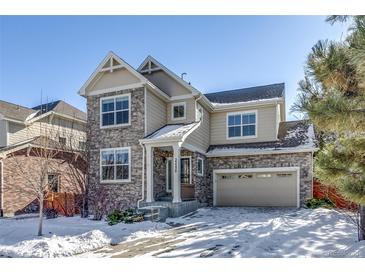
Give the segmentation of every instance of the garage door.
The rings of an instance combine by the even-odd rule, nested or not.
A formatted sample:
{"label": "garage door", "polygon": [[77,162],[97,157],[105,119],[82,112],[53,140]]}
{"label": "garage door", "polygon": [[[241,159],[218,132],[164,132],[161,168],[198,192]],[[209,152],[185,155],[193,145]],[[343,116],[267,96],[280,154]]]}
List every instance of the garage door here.
{"label": "garage door", "polygon": [[215,201],[215,205],[220,206],[272,206],[293,207],[297,207],[297,198],[298,194],[297,185],[297,171],[282,171],[278,172],[253,172],[221,173],[216,173]]}

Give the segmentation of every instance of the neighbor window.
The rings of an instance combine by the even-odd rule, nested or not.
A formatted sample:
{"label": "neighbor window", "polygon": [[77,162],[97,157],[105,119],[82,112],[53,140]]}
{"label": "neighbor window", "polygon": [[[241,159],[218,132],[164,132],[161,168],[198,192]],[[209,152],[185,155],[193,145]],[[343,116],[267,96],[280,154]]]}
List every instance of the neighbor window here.
{"label": "neighbor window", "polygon": [[59,143],[62,145],[66,145],[66,138],[64,137],[59,137]]}
{"label": "neighbor window", "polygon": [[228,130],[228,138],[238,138],[251,137],[256,136],[256,112],[246,112],[242,113],[236,113],[228,114],[227,118],[228,126],[227,124]]}
{"label": "neighbor window", "polygon": [[59,175],[55,174],[48,174],[48,187],[50,192],[59,192]]}
{"label": "neighbor window", "polygon": [[180,103],[178,103],[172,104],[172,118],[173,120],[184,119],[186,118],[186,103],[184,102]]}
{"label": "neighbor window", "polygon": [[106,127],[122,125],[130,125],[130,95],[124,95],[120,96],[112,97],[101,99],[101,126]]}
{"label": "neighbor window", "polygon": [[130,181],[130,147],[123,147],[125,148],[106,149],[102,149],[100,155],[101,153],[101,180],[104,181]]}
{"label": "neighbor window", "polygon": [[204,162],[202,158],[197,158],[197,175],[198,175],[202,176],[204,173]]}

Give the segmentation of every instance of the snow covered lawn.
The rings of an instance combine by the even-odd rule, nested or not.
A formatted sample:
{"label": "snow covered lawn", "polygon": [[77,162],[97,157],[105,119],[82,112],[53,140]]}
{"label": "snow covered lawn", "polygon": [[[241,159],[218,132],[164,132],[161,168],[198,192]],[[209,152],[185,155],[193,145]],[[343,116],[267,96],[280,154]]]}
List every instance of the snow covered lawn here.
{"label": "snow covered lawn", "polygon": [[168,224],[154,223],[148,221],[134,224],[121,224],[110,226],[104,221],[95,221],[78,217],[61,217],[54,219],[45,219],[43,229],[44,237],[37,237],[37,218],[19,219],[21,220],[0,218],[0,256],[9,257],[56,257],[71,256],[80,253],[96,249],[109,244],[115,244],[127,239],[149,236],[153,236],[156,231],[162,230],[168,228]]}
{"label": "snow covered lawn", "polygon": [[180,257],[365,257],[365,242],[358,243],[356,226],[345,216],[333,210],[321,209],[312,210],[304,209],[234,208],[205,208],[192,215],[168,220],[168,222],[175,227],[166,231],[162,231],[155,237],[130,240],[115,246],[104,248],[96,252],[88,253],[81,255],[87,257],[131,257],[140,256],[169,257],[173,258]]}
{"label": "snow covered lawn", "polygon": [[79,217],[51,219],[44,222],[44,237],[35,237],[37,219],[25,219],[21,220],[7,219],[0,219],[0,252],[1,256],[22,257],[56,257],[77,255],[83,257],[234,257],[365,257],[365,242],[357,243],[357,233],[355,225],[344,215],[333,210],[321,209],[312,210],[306,209],[232,208],[203,208],[192,214],[178,218],[168,219],[166,224],[147,222],[109,226],[103,221],[95,221],[84,219]]}

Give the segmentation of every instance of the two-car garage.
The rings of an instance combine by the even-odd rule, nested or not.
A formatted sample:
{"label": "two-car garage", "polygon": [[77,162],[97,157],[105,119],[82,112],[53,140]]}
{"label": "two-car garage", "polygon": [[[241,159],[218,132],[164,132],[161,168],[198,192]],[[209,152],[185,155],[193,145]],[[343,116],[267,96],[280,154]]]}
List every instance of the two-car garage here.
{"label": "two-car garage", "polygon": [[213,171],[214,177],[214,206],[266,206],[289,207],[299,207],[299,167],[287,167],[285,168],[264,168],[242,169],[217,169]]}

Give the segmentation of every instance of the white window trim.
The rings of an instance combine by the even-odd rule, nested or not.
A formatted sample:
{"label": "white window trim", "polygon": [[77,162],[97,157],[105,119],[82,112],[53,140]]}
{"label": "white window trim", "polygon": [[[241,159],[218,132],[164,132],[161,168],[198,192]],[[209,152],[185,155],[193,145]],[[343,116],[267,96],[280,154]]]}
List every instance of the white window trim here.
{"label": "white window trim", "polygon": [[[117,147],[115,148],[108,148],[100,149],[99,160],[99,165],[100,169],[99,170],[100,178],[100,182],[103,183],[130,183],[131,181],[131,147]],[[118,150],[128,150],[128,166],[129,172],[128,170],[129,176],[129,178],[128,179],[110,180],[103,180],[102,177],[102,152],[110,151],[114,151],[114,154],[115,156],[115,151]],[[114,162],[116,159],[116,157],[114,156]],[[116,173],[116,168],[115,171]]]}
{"label": "white window trim", "polygon": [[[197,175],[199,176],[203,176],[204,174],[204,159],[201,157],[197,157]],[[199,172],[198,167],[198,161],[201,160],[202,162],[202,168],[201,173]]]}
{"label": "white window trim", "polygon": [[[100,114],[100,127],[101,129],[112,128],[117,128],[121,127],[130,126],[131,124],[131,94],[129,93],[125,93],[127,94],[121,94],[112,96],[102,97],[100,99],[100,106],[99,110]],[[129,107],[128,111],[129,115],[129,119],[128,123],[123,124],[119,124],[103,126],[102,123],[102,113],[103,115],[102,108],[102,103],[104,100],[120,98],[121,97],[128,97]],[[116,123],[116,114],[114,118],[115,120]],[[112,112],[116,113],[116,109]]]}
{"label": "white window trim", "polygon": [[[250,139],[257,138],[258,118],[258,112],[256,108],[255,110],[251,110],[236,112],[228,112],[226,115],[226,139],[229,140],[235,140],[246,139]],[[233,137],[229,137],[229,132],[228,119],[230,115],[246,114],[250,114],[248,113],[254,113],[255,115],[256,122],[255,125],[255,135],[245,136]],[[242,132],[242,129],[241,130]]]}
{"label": "white window trim", "polygon": [[[185,120],[186,118],[186,102],[179,102],[177,103],[172,103],[171,106],[171,120],[175,121],[178,120]],[[174,107],[176,106],[180,106],[183,105],[184,107],[184,116],[182,117],[174,118]]]}

